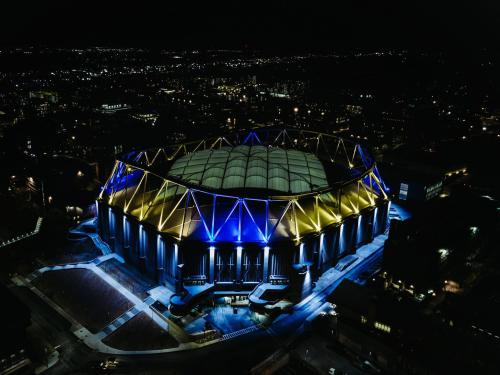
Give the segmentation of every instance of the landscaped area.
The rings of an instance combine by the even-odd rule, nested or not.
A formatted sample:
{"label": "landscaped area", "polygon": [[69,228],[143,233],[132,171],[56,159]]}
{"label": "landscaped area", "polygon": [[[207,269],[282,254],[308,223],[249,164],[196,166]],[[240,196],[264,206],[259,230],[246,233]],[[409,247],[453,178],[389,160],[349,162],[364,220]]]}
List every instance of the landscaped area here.
{"label": "landscaped area", "polygon": [[169,333],[155,323],[145,312],[141,312],[128,321],[122,326],[104,339],[103,343],[117,349],[124,350],[151,350],[177,347],[179,344]]}
{"label": "landscaped area", "polygon": [[97,333],[119,316],[132,307],[133,303],[131,302],[119,292],[103,280],[92,271],[85,269],[66,269],[68,270],[47,271],[34,280],[33,284],[49,298],[63,309],[81,324],[93,333]]}

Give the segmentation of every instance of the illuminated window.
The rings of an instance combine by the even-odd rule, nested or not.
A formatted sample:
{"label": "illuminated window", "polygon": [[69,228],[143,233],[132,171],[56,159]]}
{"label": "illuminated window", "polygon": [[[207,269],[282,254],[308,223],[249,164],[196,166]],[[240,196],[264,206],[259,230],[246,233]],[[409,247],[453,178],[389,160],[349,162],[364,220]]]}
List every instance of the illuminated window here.
{"label": "illuminated window", "polygon": [[361,318],[361,322],[362,324],[366,324],[367,323],[367,319],[365,315],[364,317],[362,314]]}
{"label": "illuminated window", "polygon": [[440,261],[443,262],[447,259],[449,254],[449,250],[444,248],[440,248],[442,249],[438,249],[438,253],[440,258]]}
{"label": "illuminated window", "polygon": [[374,325],[375,328],[379,330],[383,331],[387,333],[390,333],[391,331],[391,327],[382,323],[378,322],[375,322]]}
{"label": "illuminated window", "polygon": [[438,195],[440,192],[442,188],[442,181],[438,182],[438,183],[428,187],[426,187],[426,200],[428,200]]}
{"label": "illuminated window", "polygon": [[399,199],[404,200],[408,199],[407,198],[408,192],[408,184],[404,183],[401,183],[400,186]]}

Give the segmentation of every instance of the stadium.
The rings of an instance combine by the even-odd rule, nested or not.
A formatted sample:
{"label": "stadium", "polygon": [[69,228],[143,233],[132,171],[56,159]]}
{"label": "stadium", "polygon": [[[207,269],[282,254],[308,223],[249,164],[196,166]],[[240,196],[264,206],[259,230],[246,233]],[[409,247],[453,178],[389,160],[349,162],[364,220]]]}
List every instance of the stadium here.
{"label": "stadium", "polygon": [[309,293],[318,277],[350,256],[357,248],[386,231],[389,207],[386,187],[368,150],[359,143],[327,134],[297,129],[259,128],[218,137],[126,154],[119,157],[97,201],[99,233],[113,251],[158,282],[176,290],[171,300],[171,310],[183,314],[209,292],[231,295],[246,295],[254,306],[272,306],[284,296],[296,302]]}

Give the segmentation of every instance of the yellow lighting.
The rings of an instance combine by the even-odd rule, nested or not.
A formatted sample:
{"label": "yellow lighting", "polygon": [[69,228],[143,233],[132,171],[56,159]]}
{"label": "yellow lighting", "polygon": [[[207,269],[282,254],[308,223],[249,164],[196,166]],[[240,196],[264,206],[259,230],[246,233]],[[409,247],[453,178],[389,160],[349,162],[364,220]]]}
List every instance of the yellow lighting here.
{"label": "yellow lighting", "polygon": [[390,333],[391,331],[391,327],[385,324],[377,322],[376,321],[374,325],[375,327],[375,328],[385,332]]}

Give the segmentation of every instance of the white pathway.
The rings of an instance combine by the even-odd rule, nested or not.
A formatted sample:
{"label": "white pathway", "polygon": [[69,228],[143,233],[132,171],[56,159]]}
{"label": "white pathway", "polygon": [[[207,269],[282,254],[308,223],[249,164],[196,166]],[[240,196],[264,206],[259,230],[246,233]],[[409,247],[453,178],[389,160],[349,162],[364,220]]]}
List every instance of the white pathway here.
{"label": "white pathway", "polygon": [[[87,345],[102,352],[114,354],[141,354],[154,353],[166,351],[171,351],[172,349],[133,352],[118,350],[105,345],[102,340],[121,326],[126,322],[143,311],[159,326],[168,332],[168,324],[148,307],[157,300],[150,296],[143,301],[102,270],[98,265],[107,260],[114,258],[123,263],[123,259],[116,254],[112,253],[98,257],[91,261],[87,262],[61,265],[47,266],[35,271],[23,279],[18,275],[12,280],[19,285],[28,285],[38,296],[44,295],[32,285],[30,285],[33,280],[46,272],[51,271],[74,269],[86,269],[93,272],[115,289],[135,305],[98,332],[94,334],[78,323],[62,309],[44,296],[44,300],[57,310],[62,315],[73,323],[74,328],[73,333]],[[178,350],[180,348],[173,348]]]}
{"label": "white pathway", "polygon": [[93,232],[88,232],[81,229],[84,225],[94,225],[95,219],[91,219],[81,223],[75,228],[70,230],[70,233],[87,236],[91,239],[96,247],[101,251],[103,255],[111,254],[111,250],[108,245],[108,244],[103,241],[97,233]]}
{"label": "white pathway", "polygon": [[[166,349],[137,351],[125,351],[116,349],[106,345],[101,341],[106,337],[142,311],[146,312],[157,325],[168,331],[175,337],[175,333],[169,330],[168,323],[149,307],[157,300],[165,302],[164,289],[156,287],[150,291],[150,295],[144,302],[97,266],[108,259],[114,258],[123,263],[123,259],[115,253],[103,250],[103,255],[88,262],[49,266],[37,270],[26,277],[16,276],[11,280],[18,285],[24,285],[29,287],[47,303],[73,324],[72,332],[88,346],[103,353],[116,354],[153,354],[173,352],[198,348],[227,340],[262,329],[272,332],[272,327],[265,327],[257,325],[226,334],[219,338],[203,343],[180,343],[178,347]],[[68,314],[31,284],[33,280],[45,272],[75,268],[88,269],[100,277],[135,305],[134,306],[105,327],[99,332],[94,334],[77,322]],[[324,291],[334,282],[379,250],[387,239],[387,235],[379,235],[370,243],[361,247],[356,252],[357,260],[342,273],[332,268],[323,274],[317,282],[312,294],[294,307],[299,308]],[[94,243],[102,243],[109,249],[97,234],[74,230],[74,233],[81,233],[97,239]],[[282,314],[276,321],[288,315]]]}

